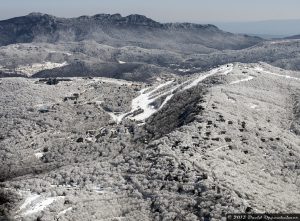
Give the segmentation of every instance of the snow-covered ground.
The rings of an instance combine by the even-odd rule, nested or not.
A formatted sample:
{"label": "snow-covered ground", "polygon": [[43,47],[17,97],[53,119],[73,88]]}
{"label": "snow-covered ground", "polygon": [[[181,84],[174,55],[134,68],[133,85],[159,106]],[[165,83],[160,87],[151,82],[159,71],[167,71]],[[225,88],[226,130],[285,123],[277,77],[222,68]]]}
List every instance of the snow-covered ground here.
{"label": "snow-covered ground", "polygon": [[39,159],[41,159],[44,155],[45,154],[41,152],[37,152],[36,154],[35,152],[35,157]]}
{"label": "snow-covered ground", "polygon": [[[173,96],[173,92],[184,85],[187,85],[180,91],[183,91],[196,86],[202,81],[207,78],[216,74],[226,74],[232,71],[233,69],[233,64],[228,64],[212,70],[207,74],[201,74],[194,79],[190,81],[177,85],[175,85],[166,91],[159,95],[153,98],[149,99],[149,95],[151,96],[153,93],[169,84],[174,83],[171,81],[169,81],[163,84],[159,85],[153,90],[147,93],[141,95],[135,99],[134,99],[132,103],[132,107],[135,109],[141,108],[144,112],[140,114],[133,117],[133,119],[142,121],[146,119],[163,107]],[[167,95],[165,99],[157,111],[154,107],[150,105],[153,101],[165,95]]]}
{"label": "snow-covered ground", "polygon": [[71,56],[72,54],[68,52],[58,51],[52,50],[47,51],[50,53],[59,53],[64,54],[68,56]]}
{"label": "snow-covered ground", "polygon": [[40,197],[40,195],[34,194],[28,194],[27,198],[25,200],[21,206],[20,205],[20,210],[22,210],[26,208],[28,205],[29,207],[31,203],[36,200]]}
{"label": "snow-covered ground", "polygon": [[288,40],[283,40],[271,41],[270,44],[282,44],[292,42],[296,42],[300,40],[296,39],[290,39]]}
{"label": "snow-covered ground", "polygon": [[[226,75],[233,70],[233,64],[224,65],[219,67],[212,70],[206,74],[201,74],[197,75],[194,79],[178,84],[173,81],[168,81],[157,86],[153,88],[145,88],[140,91],[140,95],[132,100],[132,108],[130,112],[126,113],[121,113],[117,114],[113,113],[109,113],[113,120],[120,123],[124,117],[129,117],[134,120],[139,121],[144,121],[152,115],[163,107],[173,96],[173,92],[178,89],[182,87],[181,91],[183,91],[193,87],[197,85],[202,81],[207,78],[216,74],[221,74]],[[151,103],[152,103],[159,98],[166,96],[159,108],[155,108]],[[156,92],[161,91],[160,94]]]}
{"label": "snow-covered ground", "polygon": [[120,123],[122,120],[127,114],[128,113],[116,113],[108,112],[108,113],[111,117],[116,123]]}
{"label": "snow-covered ground", "polygon": [[[264,73],[264,74],[268,74],[284,78],[289,79],[298,80],[299,82],[300,78],[295,77],[287,75],[280,74],[269,71],[265,69],[261,66],[257,66],[253,68],[249,68],[251,69],[255,72]],[[248,77],[238,80],[231,82],[230,85],[236,84],[249,81],[254,79],[254,77],[252,76],[248,76]]]}
{"label": "snow-covered ground", "polygon": [[70,207],[58,213],[57,217],[60,217],[66,214],[67,212],[72,210],[74,208]]}
{"label": "snow-covered ground", "polygon": [[271,72],[267,70],[266,70],[260,66],[258,66],[254,68],[254,70],[267,74],[276,75],[274,76],[282,77],[287,79],[300,80],[300,78],[294,77],[288,75],[284,75],[276,73]]}
{"label": "snow-covered ground", "polygon": [[[217,74],[224,75],[228,75],[233,69],[233,64],[227,64],[211,70],[206,74],[198,74],[195,78],[179,84],[173,81],[168,81],[164,83],[160,84],[155,87],[151,88],[145,88],[140,91],[140,95],[132,100],[132,108],[130,112],[124,113],[109,113],[109,114],[115,122],[119,123],[126,117],[138,121],[144,121],[167,104],[167,103],[173,96],[173,92],[178,89],[183,88],[179,91],[183,91],[194,87],[207,78]],[[268,71],[259,66],[252,69],[255,71],[258,71],[290,79],[300,80],[300,78],[284,75],[279,74]],[[254,79],[254,76],[249,75],[242,79],[231,82],[230,85],[238,84],[244,82],[250,81]],[[162,103],[159,108],[156,108],[150,104],[159,98],[165,97]],[[107,82],[119,83],[122,81],[116,80],[108,80]],[[253,105],[251,108],[254,109],[257,107]],[[160,94],[156,92],[161,91]]]}
{"label": "snow-covered ground", "polygon": [[60,196],[58,197],[47,197],[36,194],[29,192],[25,193],[26,197],[23,203],[19,208],[16,218],[20,218],[28,216],[42,211],[50,205],[56,201],[65,197]]}
{"label": "snow-covered ground", "polygon": [[[176,218],[177,214],[189,214],[192,220],[199,218],[193,209],[202,191],[199,187],[199,180],[206,176],[204,194],[211,197],[201,198],[201,209],[216,214],[211,216],[213,220],[221,220],[221,211],[243,212],[250,206],[254,212],[279,211],[299,211],[299,194],[297,190],[297,163],[299,159],[299,138],[290,128],[290,123],[294,118],[292,110],[295,93],[300,86],[299,81],[255,71],[256,64],[235,64],[233,71],[229,73],[230,67],[200,74],[196,74],[173,80],[164,76],[162,80],[147,87],[140,84],[118,90],[119,85],[95,83],[92,79],[79,79],[68,86],[65,82],[55,86],[55,93],[51,93],[53,87],[33,83],[37,80],[20,78],[0,79],[3,90],[3,108],[8,103],[11,109],[3,109],[3,114],[9,115],[15,107],[25,105],[19,113],[22,130],[11,130],[11,137],[5,137],[4,144],[13,144],[12,149],[6,156],[17,155],[6,162],[11,166],[11,159],[23,164],[14,164],[17,169],[24,165],[38,165],[34,155],[53,143],[47,156],[50,162],[56,162],[58,156],[65,166],[40,173],[27,174],[4,182],[3,186],[14,207],[8,210],[10,216],[20,216],[14,220],[78,220],[113,220],[124,215],[121,220],[151,220],[155,215],[149,205],[152,201],[164,211],[162,218]],[[96,105],[84,105],[85,102],[102,104],[105,110],[127,108],[122,114],[131,111],[132,98],[146,95],[147,100],[161,98],[155,101],[156,110],[161,109],[149,127],[136,129],[137,125],[141,125],[145,122],[125,122],[134,115],[125,116],[124,125],[116,125],[107,121],[109,115],[103,116],[102,110],[98,115]],[[159,121],[159,115],[167,124],[170,120],[181,122],[177,115],[186,110],[177,110],[188,101],[175,102],[178,99],[185,99],[189,93],[201,93],[201,107],[206,108],[200,113],[196,113],[195,120],[180,126],[170,124],[164,131],[164,123]],[[49,105],[61,101],[60,107],[48,114],[35,114],[28,110],[28,121],[23,121],[23,111],[41,104]],[[136,139],[139,134],[147,135],[147,129],[151,129],[158,135],[162,134],[161,138],[145,139],[145,144],[138,142],[138,152]],[[296,72],[282,70],[266,65],[260,65],[266,70],[283,75],[298,77]],[[177,190],[182,184],[182,178],[166,180],[171,172],[174,176],[189,173],[184,179],[188,189],[186,194]],[[80,94],[78,104],[62,101],[63,96],[70,96],[75,92]],[[96,137],[99,133],[102,137],[96,141],[80,143],[73,148],[77,138]],[[53,124],[54,128],[37,127],[36,122],[42,118]],[[248,78],[250,76],[255,77],[251,81],[230,85],[230,82]],[[136,108],[147,108],[153,104],[141,104],[142,100],[137,99]],[[24,193],[21,197],[15,197],[16,191],[29,190],[34,191],[29,194]],[[160,173],[152,173],[151,162],[155,162]],[[83,94],[80,92],[90,88],[90,84],[100,86]],[[116,108],[114,101],[122,101],[122,107]],[[150,199],[143,198],[143,194],[153,193]],[[85,113],[90,116],[87,120],[77,112]],[[193,105],[187,108],[193,112],[198,110]],[[56,195],[66,195],[65,199],[56,199]],[[63,123],[51,119],[58,117],[63,119]],[[12,93],[16,88],[25,89],[17,91],[17,96]],[[209,93],[202,96],[201,87]],[[128,129],[132,124],[135,134]],[[6,102],[15,99],[19,102],[11,103]],[[116,137],[109,136],[118,130]],[[78,126],[85,125],[79,130],[75,130]],[[61,147],[67,151],[61,154]],[[24,151],[21,147],[30,147]],[[201,81],[206,76],[212,76]],[[187,194],[193,191],[197,194]],[[5,123],[12,120],[6,119]],[[212,203],[212,198],[217,200]]]}
{"label": "snow-covered ground", "polygon": [[29,77],[39,72],[44,70],[48,70],[56,68],[61,67],[68,65],[68,63],[67,62],[59,63],[47,62],[43,62],[45,63],[36,63],[28,65],[20,66],[14,70],[25,75]]}
{"label": "snow-covered ground", "polygon": [[255,109],[259,106],[256,104],[251,104],[248,106],[252,109]]}
{"label": "snow-covered ground", "polygon": [[41,200],[37,202],[36,203],[36,204],[30,206],[30,207],[22,214],[26,216],[34,213],[37,213],[44,210],[44,209],[50,205],[59,198],[57,197],[48,197],[50,198],[46,198]]}
{"label": "snow-covered ground", "polygon": [[193,87],[197,85],[202,81],[208,77],[212,76],[219,73],[219,74],[226,75],[232,71],[233,69],[233,64],[227,64],[229,65],[224,65],[219,67],[215,69],[213,69],[207,74],[198,76],[197,78],[191,81],[191,83],[186,86],[185,86],[183,90],[186,90]]}
{"label": "snow-covered ground", "polygon": [[185,73],[190,71],[192,69],[176,69],[179,71]]}
{"label": "snow-covered ground", "polygon": [[247,76],[249,77],[242,79],[235,81],[234,81],[230,83],[231,85],[236,84],[243,82],[246,82],[251,80],[255,78],[251,76]]}
{"label": "snow-covered ground", "polygon": [[159,85],[155,88],[154,89],[149,91],[150,92],[145,92],[145,89],[141,91],[141,93],[139,96],[132,100],[132,109],[131,111],[132,113],[139,110],[139,109],[143,110],[143,112],[131,118],[138,121],[141,121],[146,119],[156,112],[157,110],[151,105],[150,104],[156,100],[156,99],[161,96],[151,96],[160,89],[174,82],[172,81],[168,81],[164,83]]}

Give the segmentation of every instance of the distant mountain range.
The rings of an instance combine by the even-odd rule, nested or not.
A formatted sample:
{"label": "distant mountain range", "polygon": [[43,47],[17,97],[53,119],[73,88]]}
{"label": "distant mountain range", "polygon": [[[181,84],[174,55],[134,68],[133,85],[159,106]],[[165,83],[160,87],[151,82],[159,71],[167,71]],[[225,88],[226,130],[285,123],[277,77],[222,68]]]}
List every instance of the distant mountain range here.
{"label": "distant mountain range", "polygon": [[131,15],[123,17],[119,14],[99,14],[92,16],[83,16],[76,18],[59,18],[47,14],[35,13],[2,21],[0,21],[0,45],[2,46],[17,43],[44,42],[50,43],[89,40],[95,40],[96,42],[116,47],[129,46],[138,46],[143,48],[162,49],[184,52],[191,52],[204,53],[213,51],[215,49],[219,50],[230,49],[240,49],[249,47],[263,41],[261,38],[250,36],[225,32],[213,25],[204,25],[188,23],[160,23],[141,15]]}
{"label": "distant mountain range", "polygon": [[284,38],[287,39],[300,39],[300,35],[293,35],[295,36],[291,36]]}

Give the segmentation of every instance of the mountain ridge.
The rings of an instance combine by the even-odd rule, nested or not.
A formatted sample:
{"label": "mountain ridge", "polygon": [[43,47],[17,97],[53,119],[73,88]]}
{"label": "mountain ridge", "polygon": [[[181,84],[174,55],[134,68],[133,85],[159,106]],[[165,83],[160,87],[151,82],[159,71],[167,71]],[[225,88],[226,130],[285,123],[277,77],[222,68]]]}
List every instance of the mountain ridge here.
{"label": "mountain ridge", "polygon": [[[49,43],[88,40],[92,40],[112,46],[120,47],[125,46],[139,46],[143,48],[168,49],[173,51],[188,52],[191,44],[219,50],[230,49],[238,49],[250,47],[262,41],[261,38],[244,35],[238,35],[223,31],[213,25],[204,25],[189,23],[160,23],[141,15],[134,14],[123,17],[119,14],[99,14],[92,16],[82,16],[75,18],[59,18],[51,15],[39,13],[30,13],[29,15],[13,18],[6,20],[0,21],[0,46],[18,43],[45,42]],[[196,51],[202,53],[201,48]]]}
{"label": "mountain ridge", "polygon": [[291,40],[296,39],[300,39],[300,33],[299,35],[295,35],[284,38],[285,39]]}
{"label": "mountain ridge", "polygon": [[[181,28],[209,28],[220,29],[216,26],[212,24],[203,24],[187,22],[173,22],[161,23],[143,15],[137,14],[131,14],[127,16],[122,16],[122,15],[118,13],[112,14],[104,14],[106,13],[97,14],[90,16],[85,15],[77,17],[67,18],[59,17],[44,13],[34,12],[33,12],[21,17],[41,17],[46,17],[54,19],[67,19],[78,20],[76,19],[83,20],[92,20],[94,19],[102,21],[119,22],[121,24],[126,22],[130,24],[139,25],[145,25],[149,26],[153,25],[153,27],[157,27],[174,28],[174,27]],[[16,17],[16,18],[20,18],[20,17]]]}

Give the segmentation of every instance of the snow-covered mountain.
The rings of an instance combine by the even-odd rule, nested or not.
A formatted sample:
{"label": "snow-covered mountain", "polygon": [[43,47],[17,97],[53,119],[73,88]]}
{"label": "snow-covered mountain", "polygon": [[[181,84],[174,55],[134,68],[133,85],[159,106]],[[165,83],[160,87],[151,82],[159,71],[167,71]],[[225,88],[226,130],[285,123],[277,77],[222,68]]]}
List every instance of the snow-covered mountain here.
{"label": "snow-covered mountain", "polygon": [[174,74],[173,78],[159,79],[151,85],[143,83],[104,78],[71,78],[67,81],[59,81],[54,84],[31,78],[1,78],[0,83],[1,96],[0,115],[0,172],[1,176],[0,191],[0,216],[5,220],[124,220],[223,220],[227,213],[253,212],[258,213],[295,213],[300,210],[299,197],[299,162],[300,156],[299,141],[299,101],[300,73],[276,68],[265,63],[242,64],[235,63],[218,67],[206,72],[181,77]]}
{"label": "snow-covered mountain", "polygon": [[214,221],[225,220],[227,213],[295,213],[300,211],[299,177],[300,165],[300,41],[296,39],[286,39],[265,41],[259,38],[227,33],[212,25],[202,25],[186,23],[162,24],[140,15],[125,16],[103,14],[66,19],[38,13],[0,22],[0,220],[32,221],[133,220]]}
{"label": "snow-covered mountain", "polygon": [[83,16],[76,18],[58,18],[47,14],[33,13],[25,16],[14,18],[8,20],[0,21],[0,46],[17,43],[44,42],[52,43],[57,42],[93,40],[100,43],[112,46],[140,46],[144,48],[166,49],[173,51],[189,51],[192,45],[195,52],[201,52],[211,49],[239,49],[249,47],[262,41],[260,38],[234,34],[222,31],[215,26],[211,25],[204,25],[185,23],[172,23],[162,24],[141,15],[131,15],[123,17],[119,14],[100,14],[93,16]]}

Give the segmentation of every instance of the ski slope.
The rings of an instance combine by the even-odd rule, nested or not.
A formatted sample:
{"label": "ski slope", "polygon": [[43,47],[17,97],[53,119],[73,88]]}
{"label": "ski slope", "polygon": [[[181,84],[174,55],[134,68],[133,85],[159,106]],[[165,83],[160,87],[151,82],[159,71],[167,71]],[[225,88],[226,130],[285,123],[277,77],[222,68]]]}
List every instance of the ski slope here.
{"label": "ski slope", "polygon": [[[211,70],[206,74],[198,74],[191,79],[186,81],[182,83],[178,83],[173,80],[160,84],[155,87],[149,88],[145,88],[140,91],[140,95],[132,100],[132,107],[130,112],[124,113],[117,113],[119,114],[112,113],[108,113],[115,122],[120,123],[123,119],[127,117],[133,120],[140,121],[144,121],[159,110],[166,105],[168,101],[172,98],[176,90],[181,91],[187,90],[198,85],[199,83],[207,78],[217,74],[226,75],[233,70],[233,64],[227,64]],[[151,104],[158,99],[163,99],[163,101],[159,108],[156,108]]]}
{"label": "ski slope", "polygon": [[29,192],[26,192],[25,197],[26,195],[26,197],[22,205],[20,206],[18,211],[17,212],[17,216],[14,218],[18,219],[21,218],[34,214],[41,212],[53,203],[58,200],[64,198],[63,196],[55,197],[48,197],[44,196]]}

